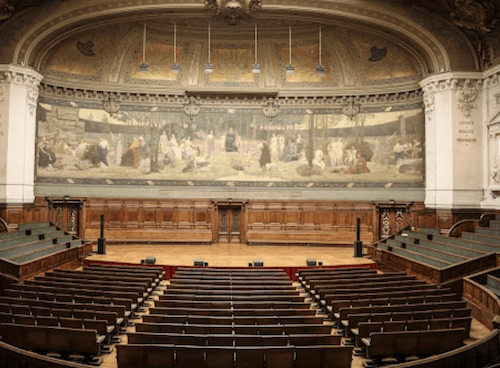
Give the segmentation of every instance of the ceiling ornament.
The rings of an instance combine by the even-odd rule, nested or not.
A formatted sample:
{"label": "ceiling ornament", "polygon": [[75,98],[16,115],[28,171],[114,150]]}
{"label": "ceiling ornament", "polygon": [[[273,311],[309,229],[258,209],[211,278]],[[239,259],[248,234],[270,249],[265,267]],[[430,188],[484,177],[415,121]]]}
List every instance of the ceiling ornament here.
{"label": "ceiling ornament", "polygon": [[270,97],[267,101],[263,107],[263,113],[270,121],[278,115],[280,110],[279,111],[279,106],[276,102],[274,98]]}
{"label": "ceiling ornament", "polygon": [[343,113],[352,120],[354,116],[358,115],[360,111],[360,104],[356,103],[355,102],[354,98],[350,96],[346,100],[343,107]]}
{"label": "ceiling ornament", "polygon": [[113,94],[108,94],[103,102],[103,110],[107,112],[112,116],[119,111],[120,107],[120,103],[117,100],[116,96]]}
{"label": "ceiling ornament", "polygon": [[261,0],[205,0],[205,6],[217,17],[221,17],[226,20],[230,27],[236,26],[241,21],[247,18],[253,18],[259,11],[261,7]]}
{"label": "ceiling ornament", "polygon": [[200,106],[197,102],[196,98],[193,96],[189,96],[189,97],[184,105],[183,109],[185,114],[189,117],[192,122],[196,116],[199,115],[200,111]]}

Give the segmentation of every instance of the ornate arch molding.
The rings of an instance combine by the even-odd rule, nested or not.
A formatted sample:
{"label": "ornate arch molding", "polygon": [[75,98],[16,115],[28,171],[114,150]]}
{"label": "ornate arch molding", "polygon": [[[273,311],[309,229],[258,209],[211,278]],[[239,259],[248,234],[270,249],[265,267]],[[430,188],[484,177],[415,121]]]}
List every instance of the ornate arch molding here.
{"label": "ornate arch molding", "polygon": [[[0,51],[0,61],[35,65],[38,56],[54,38],[75,28],[102,21],[121,21],[133,18],[173,14],[185,16],[195,11],[198,16],[204,12],[203,0],[135,0],[127,2],[98,1],[84,2],[74,0],[62,3],[59,7],[52,5],[22,13],[5,23],[0,31],[0,38],[8,40],[3,52]],[[299,18],[324,22],[331,20],[356,23],[378,29],[405,39],[408,43],[424,53],[429,73],[451,69],[450,59],[447,53],[446,46],[435,37],[430,31],[407,16],[403,16],[387,9],[381,9],[373,6],[357,3],[350,4],[324,0],[311,2],[299,1],[267,0],[261,10],[275,16],[293,16]]]}

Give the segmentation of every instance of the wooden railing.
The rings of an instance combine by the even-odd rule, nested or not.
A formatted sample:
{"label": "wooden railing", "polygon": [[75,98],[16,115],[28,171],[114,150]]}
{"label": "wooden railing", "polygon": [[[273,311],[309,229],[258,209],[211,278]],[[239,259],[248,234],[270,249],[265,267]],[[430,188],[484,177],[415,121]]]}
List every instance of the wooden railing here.
{"label": "wooden railing", "polygon": [[6,221],[2,218],[0,218],[0,232],[6,232],[10,229],[8,229],[8,225]]}
{"label": "wooden railing", "polygon": [[473,231],[476,225],[483,227],[489,226],[489,222],[495,218],[496,214],[494,213],[486,213],[481,215],[479,219],[467,219],[461,220],[455,223],[449,230],[447,236],[450,237],[460,237],[463,231]]}

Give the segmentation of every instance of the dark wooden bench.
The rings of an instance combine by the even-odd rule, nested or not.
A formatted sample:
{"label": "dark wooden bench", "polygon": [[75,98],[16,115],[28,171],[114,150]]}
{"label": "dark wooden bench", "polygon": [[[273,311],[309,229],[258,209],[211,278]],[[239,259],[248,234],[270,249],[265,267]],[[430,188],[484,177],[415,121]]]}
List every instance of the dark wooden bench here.
{"label": "dark wooden bench", "polygon": [[317,346],[311,347],[307,346],[287,347],[227,347],[156,345],[128,345],[117,345],[117,354],[118,368],[167,368],[171,367],[184,368],[200,367],[215,368],[262,368],[267,367],[294,368],[323,368],[332,367],[331,363],[335,361],[335,368],[349,368],[352,360],[352,348],[340,346]]}
{"label": "dark wooden bench", "polygon": [[185,289],[173,288],[171,289],[167,288],[164,292],[164,294],[159,296],[160,299],[168,299],[170,295],[176,295],[180,296],[187,295],[194,295],[198,297],[223,296],[248,296],[256,295],[254,296],[267,295],[300,295],[300,291],[295,288],[286,289],[282,290],[282,289],[265,290],[261,289],[240,290],[224,289],[226,290],[198,289]]}
{"label": "dark wooden bench", "polygon": [[151,315],[143,315],[143,322],[163,323],[177,323],[200,324],[232,325],[233,323],[236,325],[265,325],[288,324],[323,324],[324,317],[318,316],[278,316],[260,317],[220,316],[198,316],[186,314],[187,315],[170,315],[163,313],[163,310],[150,310]]}
{"label": "dark wooden bench", "polygon": [[455,301],[460,300],[460,295],[453,293],[445,293],[439,294],[436,294],[411,295],[401,296],[394,296],[383,298],[379,298],[377,297],[373,298],[359,299],[351,298],[347,300],[339,300],[337,299],[331,300],[329,306],[325,304],[329,313],[337,312],[341,308],[364,306],[374,305],[405,304],[431,303],[436,302]]}
{"label": "dark wooden bench", "polygon": [[[101,344],[104,340],[104,336],[98,337],[96,330],[75,329],[58,327],[10,324],[0,324],[0,332],[2,336],[2,341],[21,348],[42,352],[57,352],[65,355],[75,353],[85,354],[87,357],[99,355]],[[100,364],[101,359],[93,360],[94,364]]]}
{"label": "dark wooden bench", "polygon": [[296,287],[290,284],[276,285],[265,284],[261,285],[253,285],[251,284],[247,285],[243,284],[233,285],[227,286],[229,285],[203,284],[174,284],[168,286],[168,289],[177,289],[188,290],[188,289],[201,291],[206,290],[214,291],[218,292],[220,290],[230,291],[237,290],[251,291],[256,290],[262,291],[273,290],[291,290],[295,291]]}
{"label": "dark wooden bench", "polygon": [[369,337],[371,333],[378,332],[393,332],[409,330],[410,331],[414,331],[419,329],[424,330],[448,329],[461,328],[465,329],[465,335],[467,338],[470,334],[470,329],[472,317],[468,316],[469,317],[452,317],[435,319],[423,320],[388,321],[376,322],[360,322],[357,328],[352,330],[355,336],[355,345],[361,347],[362,347],[362,339]]}
{"label": "dark wooden bench", "polygon": [[174,323],[156,323],[154,314],[151,319],[146,318],[144,322],[136,324],[136,332],[143,332],[179,333],[202,334],[228,334],[228,333],[252,335],[299,334],[331,334],[331,326],[314,324],[312,325],[291,325],[289,324],[285,325],[281,324],[273,325],[234,325],[230,326],[210,324],[196,324]]}
{"label": "dark wooden bench", "polygon": [[231,300],[227,301],[209,301],[187,300],[157,300],[154,302],[156,307],[185,308],[210,309],[287,309],[310,309],[310,303],[304,302],[304,297],[296,296],[288,300],[273,300],[273,299],[258,301],[253,300],[241,301],[235,301]]}
{"label": "dark wooden bench", "polygon": [[158,266],[152,266],[130,265],[118,265],[96,264],[92,264],[87,266],[82,269],[105,269],[110,270],[116,272],[129,272],[146,274],[150,273],[154,274],[161,279],[165,275],[165,271],[162,267]]}
{"label": "dark wooden bench", "polygon": [[275,280],[271,282],[266,280],[257,279],[253,279],[247,280],[248,279],[228,280],[219,280],[209,279],[203,280],[181,279],[170,279],[170,285],[219,285],[227,287],[229,286],[244,285],[267,285],[271,284],[274,286],[291,286],[292,284],[290,280]]}
{"label": "dark wooden bench", "polygon": [[282,308],[242,309],[234,309],[230,308],[222,309],[198,308],[154,307],[149,309],[150,314],[159,314],[182,315],[205,316],[316,316],[316,311],[311,309]]}
{"label": "dark wooden bench", "polygon": [[[279,291],[278,293],[274,292],[258,292],[230,293],[223,294],[221,293],[200,294],[194,293],[183,293],[169,292],[159,295],[159,300],[188,300],[211,301],[240,300],[261,300],[270,299],[277,300],[288,297],[299,297],[299,291],[293,291],[287,292]],[[303,296],[301,300],[305,300]]]}
{"label": "dark wooden bench", "polygon": [[152,331],[128,333],[128,344],[164,344],[210,346],[278,346],[293,345],[297,346],[312,345],[340,345],[341,336],[329,334],[311,334],[269,335],[245,335],[223,334],[200,334],[178,333],[165,333]]}
{"label": "dark wooden bench", "polygon": [[412,355],[423,356],[442,353],[458,348],[464,345],[463,341],[465,338],[465,329],[461,328],[457,329],[414,331],[388,332],[376,332],[371,334],[369,338],[365,338],[362,340],[366,348],[366,356],[369,358],[381,358],[389,356],[407,356]]}

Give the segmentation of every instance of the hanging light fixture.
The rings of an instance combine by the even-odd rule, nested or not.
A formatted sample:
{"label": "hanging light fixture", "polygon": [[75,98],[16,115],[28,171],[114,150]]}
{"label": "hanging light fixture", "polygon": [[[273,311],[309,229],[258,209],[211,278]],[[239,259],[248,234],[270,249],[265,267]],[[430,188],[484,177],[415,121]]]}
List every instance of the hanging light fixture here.
{"label": "hanging light fixture", "polygon": [[174,62],[171,66],[171,71],[174,73],[178,73],[180,70],[180,66],[181,65],[177,64],[177,57],[176,40],[177,36],[176,35],[176,23],[174,23],[174,53],[173,51],[174,58]]}
{"label": "hanging light fixture", "polygon": [[289,25],[289,63],[290,64],[286,65],[286,74],[293,74],[294,72],[294,67],[292,63],[292,39],[291,22]]}
{"label": "hanging light fixture", "polygon": [[211,51],[211,24],[209,21],[208,32],[208,62],[209,63],[205,64],[205,73],[212,73],[214,68],[213,63],[212,65],[210,61]]}
{"label": "hanging light fixture", "polygon": [[148,71],[149,63],[148,65],[145,61],[146,53],[146,24],[144,21],[143,40],[143,58],[142,62],[139,66],[139,71],[143,73],[147,73]]}
{"label": "hanging light fixture", "polygon": [[257,47],[258,43],[257,34],[257,23],[255,23],[255,56],[254,63],[252,66],[252,73],[255,74],[260,74],[260,66],[257,61]]}
{"label": "hanging light fixture", "polygon": [[316,68],[316,74],[321,76],[324,75],[325,75],[325,68],[322,64],[322,31],[320,26],[319,31],[319,63],[317,67]]}

